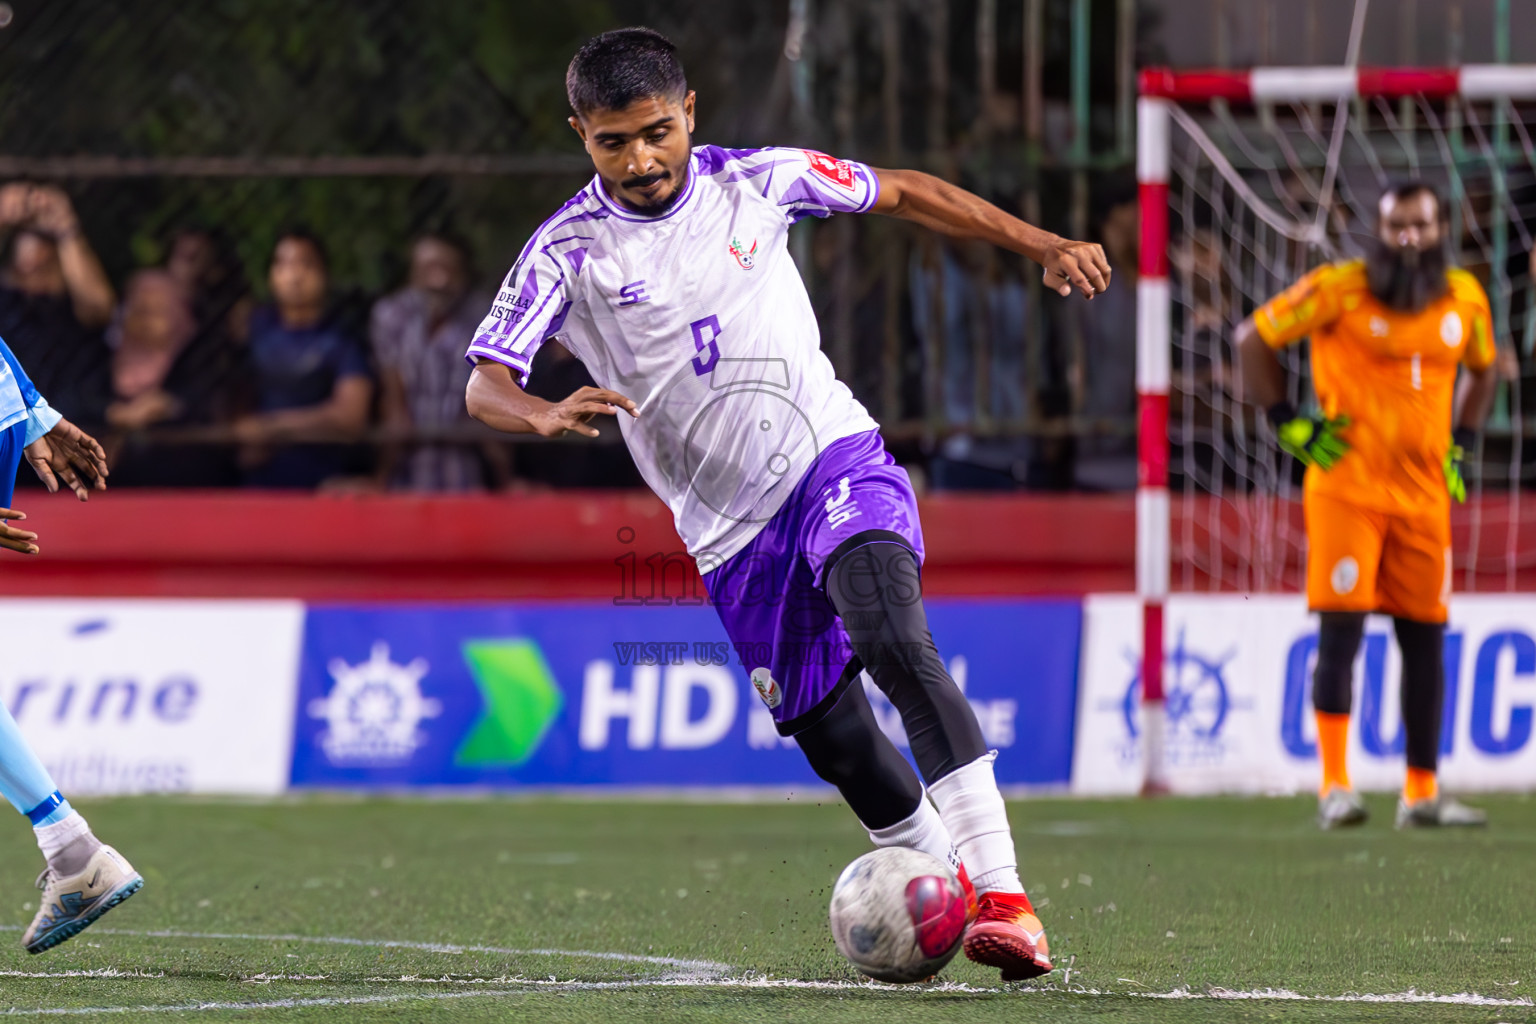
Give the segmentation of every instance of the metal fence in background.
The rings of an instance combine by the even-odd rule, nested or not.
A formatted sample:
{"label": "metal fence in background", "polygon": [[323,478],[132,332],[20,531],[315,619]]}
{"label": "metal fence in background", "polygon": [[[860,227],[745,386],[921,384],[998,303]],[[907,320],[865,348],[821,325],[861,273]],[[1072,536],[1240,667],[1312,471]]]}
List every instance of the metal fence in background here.
{"label": "metal fence in background", "polygon": [[[392,0],[145,0],[109,8],[79,0],[15,0],[0,36],[0,182],[28,180],[62,185],[118,293],[136,269],[162,264],[177,230],[212,229],[226,250],[225,301],[261,303],[272,242],[288,226],[303,223],[327,242],[339,317],[362,335],[372,302],[401,285],[413,237],[445,229],[468,240],[481,289],[492,288],[532,230],[590,176],[590,167],[567,127],[563,75],[570,54],[590,34],[624,24],[649,24],[677,41],[700,101],[696,141],[732,145],[798,144],[885,166],[912,166],[942,175],[1053,231],[1112,242],[1126,235],[1132,157],[1135,68],[1176,57],[1215,64],[1241,56],[1262,25],[1263,59],[1303,62],[1280,3],[1202,0],[788,0],[733,5],[703,0],[589,0],[568,4],[410,4]],[[797,226],[791,242],[821,319],[826,352],[906,462],[926,463],[939,487],[1128,487],[1134,485],[1133,305],[1098,304],[1092,318],[1040,290],[1037,274],[1012,254],[954,244],[886,218],[843,218]],[[490,478],[595,484],[636,482],[624,459],[533,441],[494,459]],[[471,423],[401,433],[377,423],[355,463],[365,478],[379,450],[435,440],[482,449],[485,438]],[[74,374],[108,374],[93,387],[111,390],[109,344],[52,354]],[[137,430],[125,445],[229,443],[218,423],[200,431]],[[1320,63],[1338,60],[1324,45],[1333,11],[1325,1],[1301,0]],[[1391,33],[1408,8],[1426,26],[1435,12],[1458,18],[1462,4],[1407,0],[1381,15]],[[1132,222],[1116,283],[1131,293],[1136,255]],[[563,388],[579,379],[579,369],[563,365],[532,380]]]}

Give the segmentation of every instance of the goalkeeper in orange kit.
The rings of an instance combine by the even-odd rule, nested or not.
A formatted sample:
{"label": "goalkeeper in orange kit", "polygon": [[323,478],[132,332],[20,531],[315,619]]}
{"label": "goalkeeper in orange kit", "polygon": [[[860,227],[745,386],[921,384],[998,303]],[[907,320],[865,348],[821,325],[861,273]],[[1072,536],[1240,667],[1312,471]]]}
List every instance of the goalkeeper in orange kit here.
{"label": "goalkeeper in orange kit", "polygon": [[[1450,502],[1466,497],[1461,462],[1488,412],[1496,388],[1495,350],[1488,299],[1474,276],[1448,265],[1448,218],[1437,192],[1427,184],[1415,182],[1391,188],[1380,199],[1377,231],[1364,260],[1323,265],[1262,306],[1239,326],[1235,340],[1250,401],[1266,409],[1281,446],[1307,465],[1304,488],[1309,608],[1321,614],[1313,688],[1322,770],[1318,821],[1325,828],[1357,824],[1367,817],[1364,805],[1349,783],[1346,756],[1353,664],[1369,611],[1392,615],[1402,658],[1402,699],[1408,767],[1396,818],[1397,827],[1483,825],[1484,814],[1439,794],[1436,776],[1444,689],[1442,646],[1451,583]],[[1310,360],[1319,413],[1305,416],[1286,400],[1285,373],[1273,350],[1311,337]],[[1459,411],[1452,412],[1460,366],[1467,370]]]}

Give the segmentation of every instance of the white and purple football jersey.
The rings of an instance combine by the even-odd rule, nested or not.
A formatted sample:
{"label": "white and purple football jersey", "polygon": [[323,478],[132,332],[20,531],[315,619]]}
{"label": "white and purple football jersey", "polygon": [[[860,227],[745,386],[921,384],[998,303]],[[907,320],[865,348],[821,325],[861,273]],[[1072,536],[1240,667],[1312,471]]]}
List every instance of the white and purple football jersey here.
{"label": "white and purple football jersey", "polygon": [[685,191],[663,215],[643,216],[618,205],[595,179],[538,230],[520,255],[467,351],[467,358],[499,360],[526,378],[539,345],[554,337],[580,358],[597,383],[635,400],[640,417],[618,416],[621,432],[644,479],[672,510],[678,532],[696,560],[725,560],[745,546],[784,502],[818,453],[833,441],[878,427],[841,381],[820,348],[819,330],[805,286],[787,249],[788,227],[803,217],[869,211],[878,197],[878,179],[866,165],[798,149],[731,150],[705,145],[694,150]]}

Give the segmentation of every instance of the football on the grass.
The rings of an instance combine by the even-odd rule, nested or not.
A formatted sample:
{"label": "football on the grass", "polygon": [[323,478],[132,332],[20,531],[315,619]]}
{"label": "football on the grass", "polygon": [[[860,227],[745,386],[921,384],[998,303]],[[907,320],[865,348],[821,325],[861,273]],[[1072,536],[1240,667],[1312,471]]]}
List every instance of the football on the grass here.
{"label": "football on the grass", "polygon": [[830,909],[830,926],[839,952],[862,973],[884,982],[908,983],[931,978],[953,958],[963,939],[967,921],[966,899],[955,872],[944,862],[914,849],[882,848],[855,859],[843,870],[834,887]]}

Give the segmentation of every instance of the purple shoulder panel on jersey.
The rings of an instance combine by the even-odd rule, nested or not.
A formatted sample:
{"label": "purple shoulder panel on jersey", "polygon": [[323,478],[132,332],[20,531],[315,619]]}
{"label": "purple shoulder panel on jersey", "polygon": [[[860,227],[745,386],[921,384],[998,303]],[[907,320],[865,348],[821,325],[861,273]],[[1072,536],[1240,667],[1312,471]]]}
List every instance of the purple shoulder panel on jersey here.
{"label": "purple shoulder panel on jersey", "polygon": [[[580,276],[588,247],[583,243],[561,250],[559,245],[590,242],[596,236],[571,230],[578,224],[605,219],[609,214],[605,208],[582,208],[594,199],[593,185],[583,189],[565,203],[532,234],[502,286],[496,305],[482,323],[464,356],[472,365],[479,356],[499,361],[528,376],[533,353],[541,343],[561,330],[573,304],[568,299],[560,306],[552,305],[557,296],[563,296],[568,267],[572,276]],[[516,286],[516,299],[508,304],[501,298]],[[541,256],[550,262],[541,265],[535,257]],[[507,315],[497,315],[505,305]],[[520,273],[524,274],[520,285],[516,282]]]}
{"label": "purple shoulder panel on jersey", "polygon": [[743,160],[765,151],[765,149],[749,149],[743,148],[731,149],[710,145],[695,147],[693,153],[698,162],[698,172],[707,176],[717,175],[730,162]]}
{"label": "purple shoulder panel on jersey", "polygon": [[580,220],[599,218],[604,215],[599,211],[579,211],[574,217],[567,220],[562,219],[572,207],[578,206],[591,198],[590,188],[583,188],[574,196],[561,205],[552,216],[544,221],[530,236],[514,264],[514,269],[526,259],[536,246],[541,247],[541,240],[552,227],[557,227]]}

